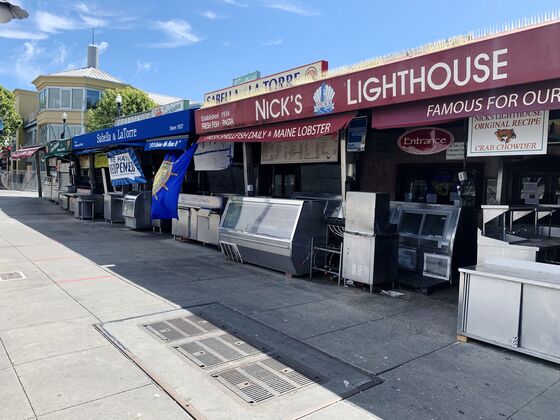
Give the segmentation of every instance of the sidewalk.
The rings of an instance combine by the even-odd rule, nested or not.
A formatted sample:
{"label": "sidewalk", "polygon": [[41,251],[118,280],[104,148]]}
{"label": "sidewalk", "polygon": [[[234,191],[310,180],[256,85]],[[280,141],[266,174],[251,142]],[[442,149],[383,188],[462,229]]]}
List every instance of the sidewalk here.
{"label": "sidewalk", "polygon": [[57,206],[24,193],[0,191],[0,272],[22,271],[27,279],[0,281],[0,419],[188,419],[186,412],[139,369],[93,328],[93,324],[216,302],[373,375],[385,382],[340,402],[321,409],[308,418],[372,418],[376,415],[386,419],[557,418],[560,395],[560,370],[556,365],[479,343],[456,344],[456,289],[427,296],[409,292],[397,299],[338,286],[328,281],[291,278],[256,267],[226,262],[215,248],[177,242],[168,236],[130,230],[121,225],[76,220]]}

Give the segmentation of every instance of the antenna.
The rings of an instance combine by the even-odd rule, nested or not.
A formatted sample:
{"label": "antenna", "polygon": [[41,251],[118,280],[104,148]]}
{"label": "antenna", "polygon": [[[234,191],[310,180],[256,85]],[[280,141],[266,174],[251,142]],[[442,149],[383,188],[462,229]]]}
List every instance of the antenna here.
{"label": "antenna", "polygon": [[95,28],[92,28],[92,45],[95,45]]}

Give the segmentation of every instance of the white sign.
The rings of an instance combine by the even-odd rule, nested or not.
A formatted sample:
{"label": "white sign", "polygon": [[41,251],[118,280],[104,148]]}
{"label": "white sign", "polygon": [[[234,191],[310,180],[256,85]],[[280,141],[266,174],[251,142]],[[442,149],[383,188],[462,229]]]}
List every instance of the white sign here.
{"label": "white sign", "polygon": [[305,163],[318,162],[338,162],[338,135],[319,138],[301,141],[271,142],[263,142],[261,145],[261,164]]}
{"label": "white sign", "polygon": [[234,143],[230,142],[202,142],[204,143],[199,143],[196,151],[194,157],[195,171],[209,171],[222,170],[230,167],[234,154]]}
{"label": "white sign", "polygon": [[131,157],[129,152],[125,152],[120,154],[116,154],[108,158],[109,165],[109,169],[110,177],[112,181],[124,179],[133,179],[138,178],[144,176],[137,167],[135,163]]}
{"label": "white sign", "polygon": [[446,160],[463,160],[465,156],[465,143],[463,142],[454,142],[453,144],[446,149]]}
{"label": "white sign", "polygon": [[468,149],[467,157],[481,156],[533,155],[547,154],[548,123],[548,111],[533,111],[529,112],[519,112],[504,114],[475,116],[469,118]]}
{"label": "white sign", "polygon": [[138,121],[144,120],[150,118],[156,117],[167,114],[180,111],[185,110],[189,108],[189,100],[180,100],[172,103],[159,106],[148,111],[122,117],[115,119],[115,126],[123,125]]}
{"label": "white sign", "polygon": [[263,93],[287,87],[297,78],[306,76],[315,79],[327,70],[327,61],[319,61],[302,66],[251,81],[211,92],[205,93],[204,98],[206,104],[213,104],[226,102],[241,95],[258,91]]}

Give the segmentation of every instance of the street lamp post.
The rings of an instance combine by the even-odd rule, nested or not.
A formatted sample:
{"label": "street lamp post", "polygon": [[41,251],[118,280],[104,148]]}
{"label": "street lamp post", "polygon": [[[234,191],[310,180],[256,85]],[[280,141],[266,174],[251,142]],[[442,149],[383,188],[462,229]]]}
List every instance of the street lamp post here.
{"label": "street lamp post", "polygon": [[116,98],[117,112],[117,117],[118,119],[121,115],[122,97],[120,94],[117,94]]}
{"label": "street lamp post", "polygon": [[67,125],[67,118],[68,116],[66,112],[65,112],[62,114],[63,128],[60,139],[64,139],[65,137],[65,133]]}

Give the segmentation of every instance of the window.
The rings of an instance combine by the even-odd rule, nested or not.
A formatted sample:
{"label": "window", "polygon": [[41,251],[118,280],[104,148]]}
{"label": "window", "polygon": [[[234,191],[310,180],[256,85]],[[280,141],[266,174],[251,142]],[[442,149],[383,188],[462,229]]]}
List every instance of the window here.
{"label": "window", "polygon": [[61,89],[61,108],[69,109],[71,106],[71,96],[72,92],[71,89]]}
{"label": "window", "polygon": [[72,89],[72,109],[78,110],[82,110],[84,100],[83,98],[84,94],[84,90],[80,88],[76,88]]}
{"label": "window", "polygon": [[87,109],[92,109],[96,108],[99,102],[101,96],[99,91],[87,89]]}
{"label": "window", "polygon": [[39,92],[39,109],[40,111],[46,109],[47,107],[47,89],[44,89]]}
{"label": "window", "polygon": [[48,91],[48,108],[51,109],[60,109],[60,93],[61,89],[59,88],[49,88]]}

